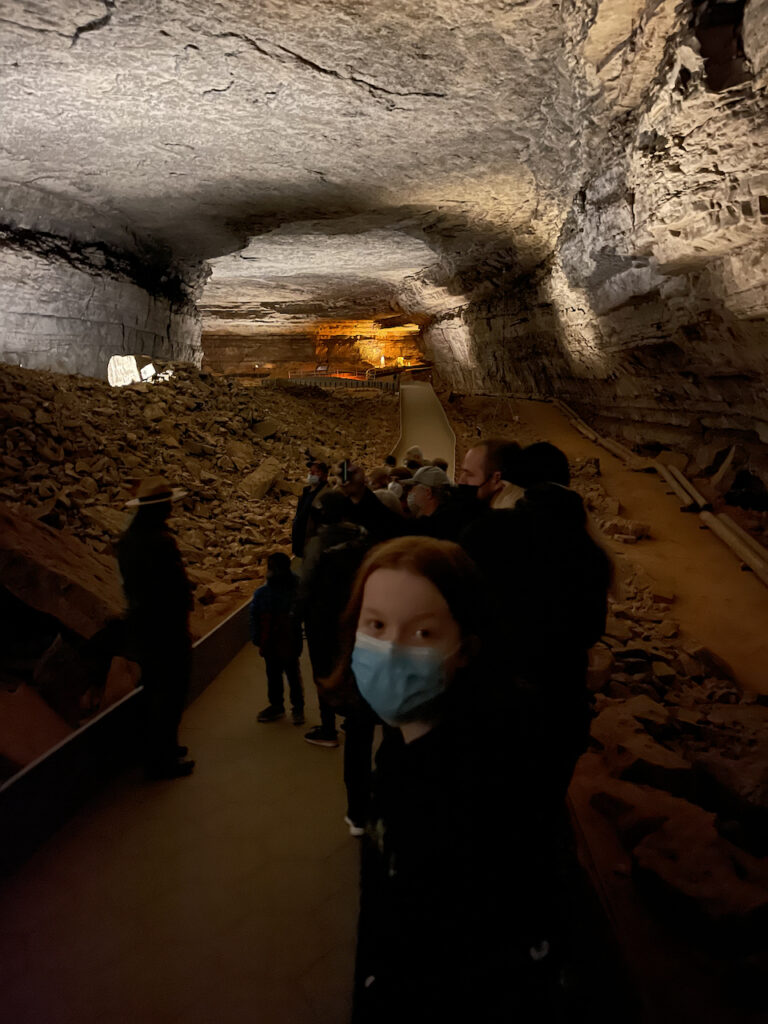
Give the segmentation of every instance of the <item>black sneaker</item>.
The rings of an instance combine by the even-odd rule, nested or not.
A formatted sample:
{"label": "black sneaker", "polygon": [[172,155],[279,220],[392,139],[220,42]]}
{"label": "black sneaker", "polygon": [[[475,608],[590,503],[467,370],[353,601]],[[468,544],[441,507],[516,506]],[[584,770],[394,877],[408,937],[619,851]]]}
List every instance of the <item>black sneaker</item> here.
{"label": "black sneaker", "polygon": [[276,721],[284,718],[285,714],[284,709],[270,705],[258,714],[257,719],[258,723],[267,723]]}
{"label": "black sneaker", "polygon": [[305,717],[303,709],[294,709],[292,712],[292,721],[293,725],[299,726],[305,724]]}
{"label": "black sneaker", "polygon": [[327,732],[322,726],[317,726],[305,734],[304,739],[311,744],[328,748],[335,748],[339,746],[338,738],[336,733]]}

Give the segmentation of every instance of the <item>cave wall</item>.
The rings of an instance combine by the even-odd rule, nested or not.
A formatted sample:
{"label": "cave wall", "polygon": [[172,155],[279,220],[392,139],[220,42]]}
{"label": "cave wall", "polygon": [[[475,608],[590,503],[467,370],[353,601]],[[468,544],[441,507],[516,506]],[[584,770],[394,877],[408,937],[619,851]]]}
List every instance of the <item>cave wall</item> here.
{"label": "cave wall", "polygon": [[[735,49],[715,66],[684,16],[661,43],[646,25],[658,63],[642,98],[626,60],[608,83],[626,106],[596,150],[592,169],[568,214],[555,255],[532,274],[511,280],[497,274],[492,286],[462,297],[455,288],[438,297],[426,282],[411,282],[423,306],[432,306],[432,322],[424,333],[425,347],[451,385],[462,390],[519,391],[561,396],[603,430],[634,442],[654,441],[684,447],[703,441],[742,441],[757,451],[768,439],[768,396],[764,382],[768,363],[768,140],[765,91],[768,24],[765,1],[747,5],[742,29],[744,59]],[[635,63],[649,57],[635,34]]]}
{"label": "cave wall", "polygon": [[228,320],[224,318],[204,318],[201,344],[203,353],[202,367],[219,373],[246,376],[258,370],[269,369],[278,374],[280,367],[291,369],[302,365],[313,366],[317,363],[315,334],[311,324],[289,317],[282,321],[276,315],[263,322],[250,323],[244,320]]}
{"label": "cave wall", "polygon": [[260,307],[238,317],[232,317],[232,311],[207,309],[203,321],[202,345],[204,366],[223,374],[247,375],[258,369],[270,369],[275,376],[292,370],[311,370],[320,364],[339,370],[360,370],[379,365],[382,354],[387,365],[394,365],[398,359],[417,362],[421,355],[418,340],[420,329],[415,323],[390,326],[372,319],[331,318],[320,309],[307,313],[285,308],[285,304],[275,304],[275,308]]}
{"label": "cave wall", "polygon": [[141,250],[126,232],[88,217],[76,204],[64,204],[56,211],[56,198],[39,192],[19,196],[5,189],[0,197],[0,363],[106,378],[109,359],[114,355],[143,354],[160,359],[200,363],[200,317],[195,304],[205,273],[200,265],[181,268],[165,255]]}

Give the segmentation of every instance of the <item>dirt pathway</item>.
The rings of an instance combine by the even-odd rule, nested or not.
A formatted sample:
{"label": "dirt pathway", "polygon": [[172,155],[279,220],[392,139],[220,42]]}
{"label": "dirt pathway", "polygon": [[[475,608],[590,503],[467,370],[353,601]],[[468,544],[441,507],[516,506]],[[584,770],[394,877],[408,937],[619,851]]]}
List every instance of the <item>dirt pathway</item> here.
{"label": "dirt pathway", "polygon": [[630,472],[622,462],[578,433],[556,407],[541,402],[521,401],[514,404],[522,426],[562,448],[570,459],[598,457],[601,469],[601,484],[609,495],[621,501],[623,517],[650,523],[652,537],[627,549],[622,543],[605,542],[620,564],[625,559],[644,570],[661,588],[677,595],[670,614],[680,624],[682,636],[706,645],[728,664],[743,687],[768,694],[768,590],[750,573],[741,571],[737,558],[709,531],[701,528],[698,516],[680,512],[678,498],[667,494],[664,481],[656,474]]}

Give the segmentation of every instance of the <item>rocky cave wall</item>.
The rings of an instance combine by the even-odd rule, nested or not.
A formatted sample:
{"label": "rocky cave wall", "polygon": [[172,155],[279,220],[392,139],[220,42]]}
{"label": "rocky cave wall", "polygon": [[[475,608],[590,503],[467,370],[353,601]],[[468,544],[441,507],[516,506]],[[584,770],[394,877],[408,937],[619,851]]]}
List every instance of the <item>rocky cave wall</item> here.
{"label": "rocky cave wall", "polygon": [[[410,281],[403,303],[432,314],[424,336],[425,348],[449,383],[458,390],[511,391],[561,396],[602,429],[632,441],[688,446],[701,438],[724,444],[741,441],[758,457],[768,434],[768,404],[764,381],[768,362],[768,148],[765,87],[768,52],[768,4],[750,0],[731,53],[723,57],[701,27],[701,6],[680,18],[679,8],[663,3],[637,24],[630,40],[602,68],[604,93],[620,112],[595,152],[593,167],[564,224],[555,255],[533,273],[516,279],[495,269],[482,286],[462,296],[461,281],[445,288],[425,278]],[[648,74],[649,61],[658,61],[646,90],[638,86],[639,67]]]}
{"label": "rocky cave wall", "polygon": [[29,368],[81,374],[106,379],[109,360],[113,355],[143,354],[160,359],[176,359],[200,365],[200,316],[194,301],[200,295],[204,272],[200,265],[179,266],[166,254],[142,250],[128,233],[102,223],[86,209],[70,202],[51,212],[53,196],[5,189],[0,197],[0,362]]}
{"label": "rocky cave wall", "polygon": [[320,306],[314,315],[278,307],[235,317],[230,310],[223,316],[204,316],[202,337],[203,365],[217,372],[245,376],[268,370],[276,377],[293,369],[310,370],[321,364],[340,371],[379,367],[382,355],[387,366],[397,365],[398,361],[418,362],[421,357],[420,326],[402,321],[403,317],[393,317],[383,321],[368,319],[330,319]]}
{"label": "rocky cave wall", "polygon": [[312,365],[317,362],[315,333],[306,318],[287,315],[282,316],[267,310],[260,319],[240,318],[232,315],[204,318],[201,342],[203,353],[203,367],[219,373],[247,376],[266,367]]}

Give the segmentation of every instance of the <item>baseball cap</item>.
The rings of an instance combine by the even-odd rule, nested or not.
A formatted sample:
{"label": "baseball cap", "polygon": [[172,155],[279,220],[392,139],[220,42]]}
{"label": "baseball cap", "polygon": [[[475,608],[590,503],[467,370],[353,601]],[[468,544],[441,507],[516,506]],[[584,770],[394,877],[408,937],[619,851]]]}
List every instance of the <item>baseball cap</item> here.
{"label": "baseball cap", "polygon": [[429,465],[422,467],[416,471],[412,478],[413,484],[421,484],[430,488],[446,486],[450,484],[449,478],[445,472],[438,467]]}

